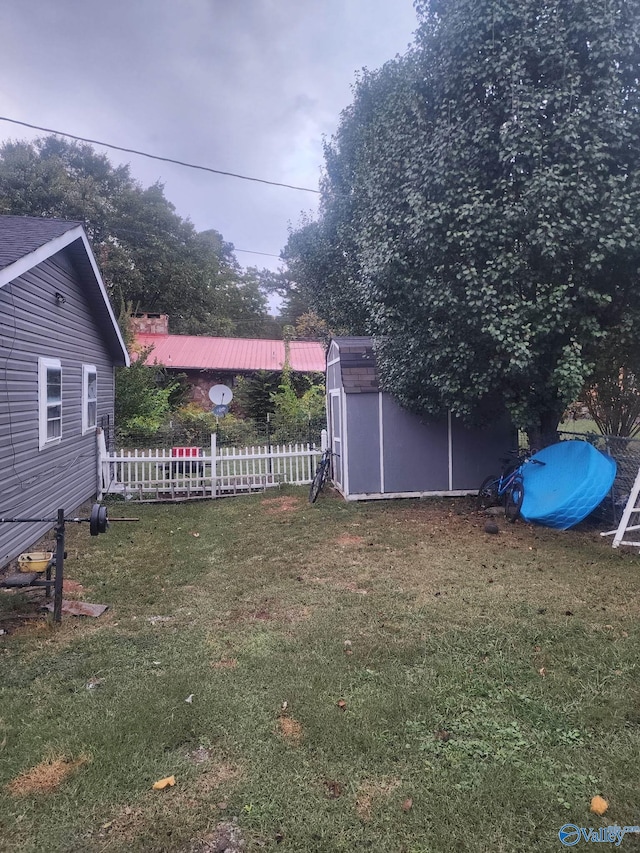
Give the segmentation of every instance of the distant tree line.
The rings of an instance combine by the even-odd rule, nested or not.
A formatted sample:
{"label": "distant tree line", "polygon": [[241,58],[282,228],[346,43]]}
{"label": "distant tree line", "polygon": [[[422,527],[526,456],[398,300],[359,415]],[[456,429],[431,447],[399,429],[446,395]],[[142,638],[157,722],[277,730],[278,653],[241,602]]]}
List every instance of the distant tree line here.
{"label": "distant tree line", "polygon": [[233,247],[214,229],[198,232],[190,221],[179,216],[164,194],[161,182],[145,188],[132,178],[128,165],[114,166],[106,156],[95,151],[92,146],[49,136],[32,142],[20,141],[7,142],[0,147],[0,214],[56,217],[80,222],[84,226],[117,314],[127,304],[135,310],[168,313],[171,333],[221,335],[251,337],[281,337],[281,325],[267,313],[267,292],[261,284],[269,279],[268,270],[242,269],[233,255]]}

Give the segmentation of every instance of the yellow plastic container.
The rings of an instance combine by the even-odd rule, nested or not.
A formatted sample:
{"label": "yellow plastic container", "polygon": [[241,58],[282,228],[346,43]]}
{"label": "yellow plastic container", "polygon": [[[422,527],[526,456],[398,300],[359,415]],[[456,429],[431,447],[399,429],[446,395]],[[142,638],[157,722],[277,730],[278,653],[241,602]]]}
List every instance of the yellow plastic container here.
{"label": "yellow plastic container", "polygon": [[53,552],[31,552],[21,554],[18,558],[18,565],[21,572],[44,572],[53,556]]}

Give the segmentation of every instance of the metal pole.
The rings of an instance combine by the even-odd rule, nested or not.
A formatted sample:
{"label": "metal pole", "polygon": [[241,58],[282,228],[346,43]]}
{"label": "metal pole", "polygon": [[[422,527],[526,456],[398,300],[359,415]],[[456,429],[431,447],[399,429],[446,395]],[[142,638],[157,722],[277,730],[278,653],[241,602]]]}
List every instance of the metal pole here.
{"label": "metal pole", "polygon": [[62,619],[63,576],[64,570],[65,528],[65,518],[63,509],[59,509],[55,531],[56,545],[56,555],[54,587],[54,609],[53,614],[54,622],[60,623]]}
{"label": "metal pole", "polygon": [[270,413],[267,412],[266,417],[266,432],[268,451],[268,474],[271,475],[272,473],[271,442],[270,433]]}

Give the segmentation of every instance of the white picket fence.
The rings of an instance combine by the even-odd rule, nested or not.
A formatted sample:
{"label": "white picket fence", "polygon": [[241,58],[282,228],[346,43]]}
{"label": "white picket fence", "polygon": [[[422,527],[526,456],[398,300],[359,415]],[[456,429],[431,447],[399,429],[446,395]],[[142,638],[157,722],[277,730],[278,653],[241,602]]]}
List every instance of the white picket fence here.
{"label": "white picket fence", "polygon": [[163,448],[107,452],[101,433],[98,439],[99,455],[98,500],[109,494],[118,494],[130,499],[145,501],[178,500],[213,498],[276,487],[282,483],[305,485],[311,482],[322,450],[313,444],[268,445],[251,447],[217,447],[216,436],[212,433],[210,448],[199,450],[200,456],[176,455],[194,452],[183,448]]}

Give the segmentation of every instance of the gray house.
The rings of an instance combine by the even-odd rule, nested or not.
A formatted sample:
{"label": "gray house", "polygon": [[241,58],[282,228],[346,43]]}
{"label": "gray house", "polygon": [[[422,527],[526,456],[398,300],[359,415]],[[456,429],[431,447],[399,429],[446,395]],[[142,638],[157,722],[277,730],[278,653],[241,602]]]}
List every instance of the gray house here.
{"label": "gray house", "polygon": [[428,421],[403,409],[390,394],[381,391],[372,340],[365,337],[339,337],[332,340],[327,355],[327,374],[328,424],[333,456],[333,482],[347,500],[468,494],[476,491],[486,475],[500,470],[500,459],[516,442],[515,431],[505,416],[487,429],[468,428],[450,415],[439,420]]}
{"label": "gray house", "polygon": [[[70,513],[97,492],[97,430],[103,418],[114,415],[114,366],[129,364],[129,358],[84,230],[80,224],[52,219],[0,215],[0,517],[54,518],[59,507]],[[1,523],[0,528],[0,567],[31,545],[52,526],[47,523]]]}

